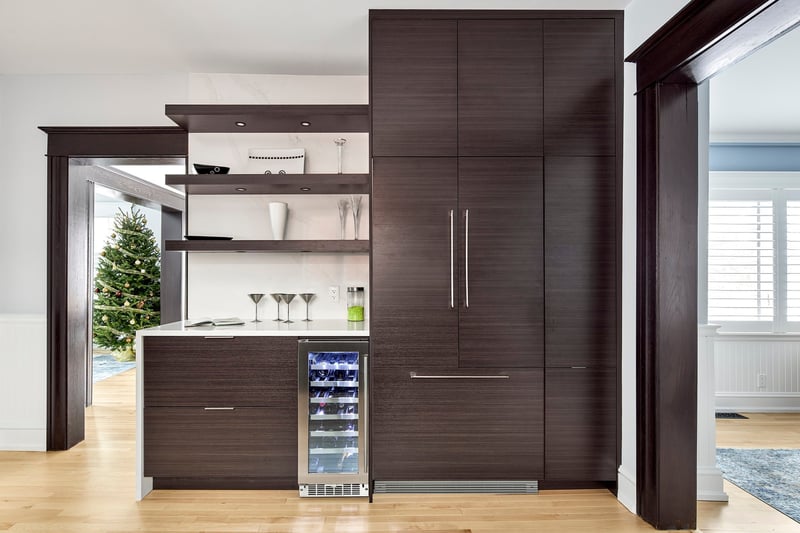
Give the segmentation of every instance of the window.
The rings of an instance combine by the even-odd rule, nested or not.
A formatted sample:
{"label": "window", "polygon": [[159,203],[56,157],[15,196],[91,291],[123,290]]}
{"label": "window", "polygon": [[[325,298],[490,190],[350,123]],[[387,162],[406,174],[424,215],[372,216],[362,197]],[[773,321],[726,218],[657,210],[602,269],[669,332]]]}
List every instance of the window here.
{"label": "window", "polygon": [[711,173],[708,212],[708,322],[721,324],[728,331],[764,331],[779,332],[800,330],[800,173]]}

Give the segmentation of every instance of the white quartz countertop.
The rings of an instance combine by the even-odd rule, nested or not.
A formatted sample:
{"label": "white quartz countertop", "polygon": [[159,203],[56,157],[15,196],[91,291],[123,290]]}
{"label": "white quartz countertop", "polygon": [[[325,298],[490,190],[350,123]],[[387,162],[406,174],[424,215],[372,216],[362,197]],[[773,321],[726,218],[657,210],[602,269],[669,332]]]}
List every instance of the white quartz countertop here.
{"label": "white quartz countertop", "polygon": [[137,334],[143,336],[173,336],[177,335],[196,336],[272,336],[317,337],[323,336],[340,337],[365,337],[369,335],[368,322],[350,322],[346,320],[328,319],[321,319],[308,322],[299,320],[291,324],[268,321],[254,323],[247,320],[244,325],[226,326],[207,326],[185,327],[190,321],[182,321],[170,323],[155,327],[139,330]]}

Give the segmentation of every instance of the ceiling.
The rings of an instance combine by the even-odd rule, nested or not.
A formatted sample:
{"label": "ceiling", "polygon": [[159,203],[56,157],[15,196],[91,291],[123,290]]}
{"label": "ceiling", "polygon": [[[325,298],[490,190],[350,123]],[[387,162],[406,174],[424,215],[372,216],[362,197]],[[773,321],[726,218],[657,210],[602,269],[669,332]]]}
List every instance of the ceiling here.
{"label": "ceiling", "polygon": [[[369,9],[590,9],[595,8],[624,9],[632,0],[286,0],[281,2],[261,0],[0,0],[0,75],[228,73],[270,74],[367,75],[368,32],[367,23]],[[800,140],[800,70],[789,66],[800,50],[800,31],[792,32],[711,80],[711,128],[713,140]]]}
{"label": "ceiling", "polygon": [[355,75],[367,75],[368,27],[368,9],[591,9],[600,6],[606,9],[623,9],[631,0],[287,0],[279,1],[253,0],[0,0],[0,74],[199,73],[217,73]]}

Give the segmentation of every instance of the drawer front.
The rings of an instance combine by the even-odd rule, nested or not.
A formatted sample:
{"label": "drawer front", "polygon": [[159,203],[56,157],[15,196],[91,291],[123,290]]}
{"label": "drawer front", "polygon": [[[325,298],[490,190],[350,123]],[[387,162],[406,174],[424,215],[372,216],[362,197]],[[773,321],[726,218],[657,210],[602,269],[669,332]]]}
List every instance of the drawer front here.
{"label": "drawer front", "polygon": [[[377,480],[535,480],[543,478],[543,373],[541,369],[511,370],[507,372],[482,371],[479,375],[505,374],[509,378],[493,379],[447,378],[411,378],[409,369],[383,368],[372,366],[372,477]],[[417,375],[471,375],[475,372],[457,371],[444,373],[441,368],[429,371],[416,369]]]}
{"label": "drawer front", "polygon": [[187,478],[208,477],[296,478],[297,460],[297,416],[294,410],[258,408],[237,408],[233,410],[206,410],[202,408],[144,408],[144,476]]}
{"label": "drawer front", "polygon": [[145,407],[164,406],[223,406],[227,407],[268,406],[293,408],[297,401],[297,339],[292,337],[177,337],[144,337],[142,358]]}

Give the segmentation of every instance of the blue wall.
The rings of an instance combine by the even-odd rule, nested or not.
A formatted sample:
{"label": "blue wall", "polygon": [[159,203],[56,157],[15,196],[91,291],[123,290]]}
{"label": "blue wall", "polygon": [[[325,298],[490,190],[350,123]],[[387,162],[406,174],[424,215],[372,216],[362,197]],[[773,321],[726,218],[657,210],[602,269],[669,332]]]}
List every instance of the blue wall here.
{"label": "blue wall", "polygon": [[800,144],[776,143],[764,144],[746,143],[717,143],[709,145],[709,171],[800,171]]}

